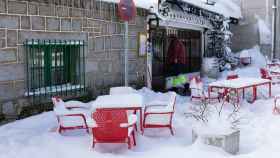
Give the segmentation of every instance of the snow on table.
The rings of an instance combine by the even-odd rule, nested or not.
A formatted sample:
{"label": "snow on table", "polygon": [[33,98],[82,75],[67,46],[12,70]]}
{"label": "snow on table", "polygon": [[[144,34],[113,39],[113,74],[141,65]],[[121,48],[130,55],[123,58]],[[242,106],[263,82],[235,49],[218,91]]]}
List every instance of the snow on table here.
{"label": "snow on table", "polygon": [[213,82],[208,85],[211,87],[217,87],[230,88],[234,88],[238,89],[236,88],[248,87],[252,86],[257,85],[268,83],[272,82],[271,81],[267,79],[255,78],[245,77],[241,77],[243,78],[239,78],[230,80],[222,80]]}
{"label": "snow on table", "polygon": [[137,94],[121,94],[119,95],[108,95],[100,96],[92,103],[92,107],[93,109],[104,108],[133,108],[142,107],[143,105],[143,100],[141,95]]}

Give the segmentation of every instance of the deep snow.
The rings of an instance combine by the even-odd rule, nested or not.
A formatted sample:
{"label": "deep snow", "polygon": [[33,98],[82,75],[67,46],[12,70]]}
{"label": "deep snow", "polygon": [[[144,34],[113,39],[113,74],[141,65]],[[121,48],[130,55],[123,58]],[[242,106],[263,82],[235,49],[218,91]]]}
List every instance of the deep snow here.
{"label": "deep snow", "polygon": [[[226,157],[247,158],[264,158],[262,157],[278,158],[280,154],[280,115],[276,115],[272,114],[273,102],[273,98],[267,99],[263,92],[267,89],[263,88],[259,90],[258,100],[252,104],[243,101],[241,106],[240,113],[243,117],[240,127],[241,132],[240,147],[240,152],[234,156],[226,153],[220,149],[202,144],[198,141],[192,145],[191,134],[192,126],[196,123],[194,119],[186,118],[184,113],[189,111],[191,106],[195,106],[195,103],[190,102],[189,98],[178,96],[175,108],[175,113],[173,121],[175,136],[171,136],[169,129],[146,129],[144,135],[137,133],[137,146],[128,151],[126,144],[98,144],[93,150],[91,147],[91,135],[87,134],[84,130],[70,131],[61,135],[55,132],[57,121],[54,112],[48,112],[4,125],[0,127],[0,158],[28,158],[32,157],[37,158],[75,158],[79,157],[88,158],[96,157],[101,158],[112,158],[121,157],[128,158],[132,157],[141,158],[159,158],[180,157],[209,158],[222,158]],[[242,77],[259,77],[258,68],[261,66],[254,62],[251,66],[238,69],[234,71]],[[251,51],[255,60],[265,62],[255,47]],[[273,85],[273,95],[280,94],[280,85]],[[160,95],[146,90],[142,92],[151,98],[154,95]],[[224,78],[228,72],[224,72],[221,78]],[[226,106],[224,110],[228,110],[232,107]],[[217,126],[220,125],[218,121]]]}
{"label": "deep snow", "polygon": [[[48,112],[9,124],[0,127],[0,158],[15,158],[19,157],[24,158],[34,157],[47,158],[59,158],[63,157],[72,158],[81,157],[85,158],[98,157],[143,157],[148,158],[161,157],[195,157],[199,158],[206,157],[225,157],[232,156],[217,148],[203,145],[198,142],[192,145],[191,142],[191,128],[194,120],[185,118],[183,114],[191,104],[187,98],[179,97],[176,106],[176,111],[174,119],[175,136],[171,136],[168,129],[164,130],[162,129],[146,130],[144,136],[137,134],[137,146],[131,150],[127,150],[126,144],[114,145],[97,145],[96,149],[91,149],[91,136],[81,130],[68,132],[62,135],[52,131],[52,128],[56,126],[57,122],[53,112]],[[241,127],[241,132],[240,153],[236,157],[240,158],[261,157],[269,156],[270,157],[279,157],[280,151],[279,152],[280,140],[279,136],[280,130],[280,116],[276,116],[272,114],[273,99],[266,100],[258,100],[253,104],[243,102],[240,112],[247,115]]]}

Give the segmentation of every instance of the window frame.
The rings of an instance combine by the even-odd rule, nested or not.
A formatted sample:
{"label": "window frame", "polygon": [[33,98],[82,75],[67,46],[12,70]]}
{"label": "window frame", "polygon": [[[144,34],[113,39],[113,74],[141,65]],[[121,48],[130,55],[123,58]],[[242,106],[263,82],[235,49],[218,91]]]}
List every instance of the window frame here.
{"label": "window frame", "polygon": [[[68,91],[85,91],[85,42],[78,40],[63,41],[39,40],[26,40],[24,44],[26,52],[27,74],[27,92],[24,94],[27,96],[37,96],[55,93],[59,93],[61,94]],[[41,51],[43,55],[37,55]]]}

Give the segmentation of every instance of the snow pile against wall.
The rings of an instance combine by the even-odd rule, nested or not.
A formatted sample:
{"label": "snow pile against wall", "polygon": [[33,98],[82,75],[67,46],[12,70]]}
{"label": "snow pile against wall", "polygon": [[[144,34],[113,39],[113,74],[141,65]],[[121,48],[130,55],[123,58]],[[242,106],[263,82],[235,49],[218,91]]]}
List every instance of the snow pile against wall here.
{"label": "snow pile against wall", "polygon": [[214,5],[210,5],[206,4],[206,0],[182,0],[186,2],[207,10],[211,11],[224,15],[225,17],[229,17],[240,18],[242,17],[241,8],[231,0],[213,0],[217,3]]}
{"label": "snow pile against wall", "polygon": [[260,44],[271,44],[272,38],[272,34],[270,29],[269,28],[267,23],[263,20],[257,17],[258,21],[258,26],[259,34]]}

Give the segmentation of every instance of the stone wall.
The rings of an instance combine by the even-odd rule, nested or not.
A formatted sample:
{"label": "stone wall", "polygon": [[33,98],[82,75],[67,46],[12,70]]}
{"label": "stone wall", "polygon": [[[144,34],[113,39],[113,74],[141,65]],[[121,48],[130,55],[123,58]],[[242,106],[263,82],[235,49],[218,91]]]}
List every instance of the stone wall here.
{"label": "stone wall", "polygon": [[[86,65],[86,79],[87,85],[94,96],[107,92],[109,86],[118,86],[123,84],[123,71],[124,63],[123,59],[124,45],[124,25],[118,18],[116,12],[117,8],[116,4],[100,2],[101,1],[87,0],[80,1],[72,0],[59,0],[61,1],[49,0],[26,1],[18,0],[0,0],[0,103],[0,114],[3,113],[7,116],[14,116],[19,113],[22,106],[26,106],[28,103],[24,94],[26,90],[26,69],[25,52],[23,48],[23,42],[27,39],[59,39],[70,40],[68,39],[84,40],[87,42]],[[137,46],[138,33],[146,31],[146,25],[145,21],[147,13],[145,9],[138,9],[136,19],[129,24],[129,81],[133,84],[144,84],[145,72],[145,57],[138,57]]]}

